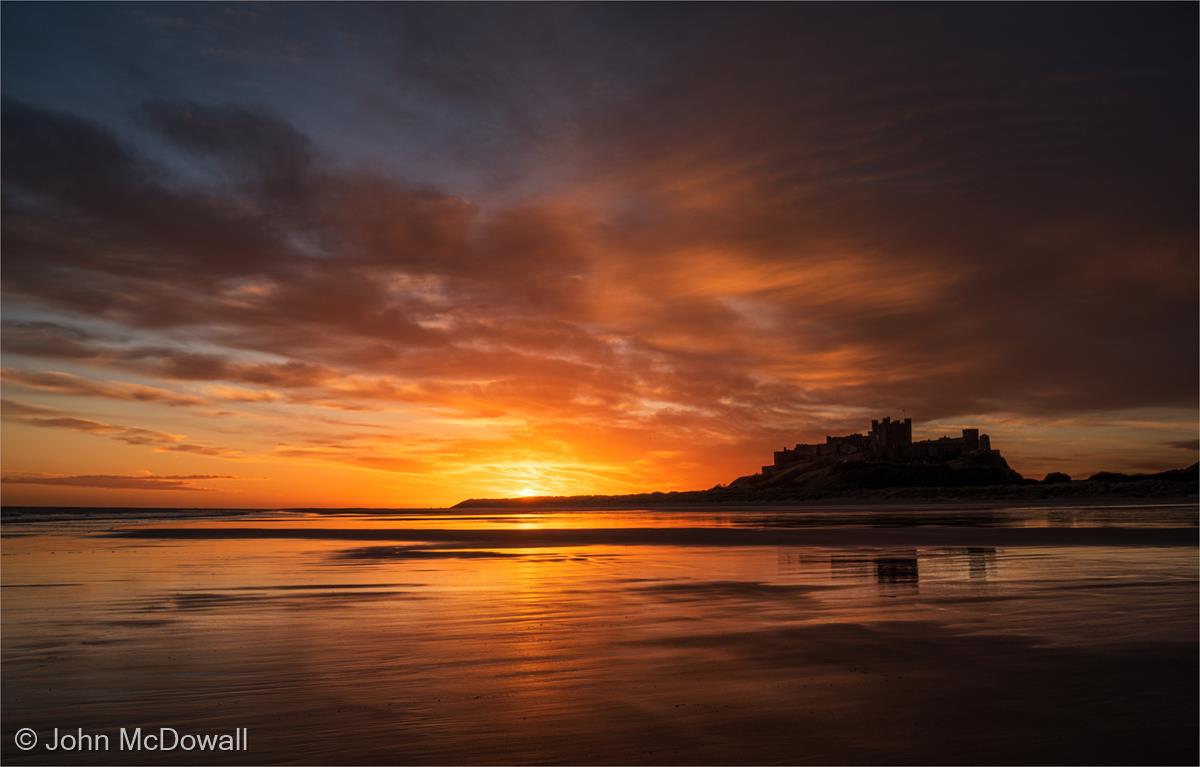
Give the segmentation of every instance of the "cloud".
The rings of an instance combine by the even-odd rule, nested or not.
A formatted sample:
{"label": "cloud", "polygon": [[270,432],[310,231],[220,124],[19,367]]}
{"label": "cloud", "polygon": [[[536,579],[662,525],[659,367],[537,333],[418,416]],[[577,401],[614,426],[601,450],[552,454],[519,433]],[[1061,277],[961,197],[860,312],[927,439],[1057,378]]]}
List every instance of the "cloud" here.
{"label": "cloud", "polygon": [[57,416],[61,412],[50,408],[21,402],[5,398],[0,403],[0,409],[6,419],[10,417],[39,416]]}
{"label": "cloud", "polygon": [[77,327],[69,326],[54,322],[36,321],[4,320],[2,324],[3,331],[0,335],[3,351],[16,355],[51,356],[62,358],[85,358],[93,356],[95,352],[89,343],[96,340],[96,336]]}
{"label": "cloud", "polygon": [[184,436],[145,428],[117,425],[81,417],[55,410],[5,399],[2,410],[4,421],[42,428],[61,429],[107,437],[131,445],[151,447],[160,451],[193,453],[224,458],[236,458],[241,454],[238,450],[196,442],[188,442]]}
{"label": "cloud", "polygon": [[99,381],[63,372],[44,372],[5,368],[1,375],[4,382],[28,389],[60,394],[87,396],[131,401],[154,402],[172,406],[193,406],[207,404],[203,398],[182,394],[161,388],[129,383]]}
{"label": "cloud", "polygon": [[[927,233],[914,232],[911,211],[901,218],[873,207],[893,193],[885,185],[850,203],[835,184],[819,212],[796,215],[755,171],[736,170],[735,197],[700,181],[679,186],[678,178],[711,172],[675,146],[637,174],[609,179],[649,198],[653,221],[608,220],[573,204],[515,208],[484,216],[456,198],[377,175],[333,169],[296,129],[276,117],[228,106],[159,102],[145,105],[142,119],[185,150],[217,161],[239,205],[214,211],[208,191],[176,181],[98,126],[8,101],[14,146],[41,147],[26,133],[78,136],[105,189],[93,196],[18,167],[10,181],[61,206],[54,219],[73,209],[121,244],[122,258],[56,241],[48,257],[19,236],[29,220],[50,221],[43,210],[23,209],[15,216],[14,289],[143,330],[200,329],[229,353],[190,352],[173,346],[119,346],[82,337],[55,323],[15,325],[5,344],[24,353],[87,358],[174,380],[220,381],[308,391],[307,402],[381,398],[407,401],[449,388],[464,403],[472,390],[494,401],[505,381],[545,402],[576,399],[602,369],[603,387],[582,397],[629,404],[645,395],[712,412],[712,386],[693,391],[700,379],[725,388],[752,415],[760,398],[747,382],[769,374],[772,398],[914,410],[926,418],[992,409],[1061,412],[1180,403],[1196,389],[1193,371],[1175,367],[1147,383],[1114,372],[1174,364],[1153,335],[1139,344],[1125,341],[1156,326],[1179,326],[1195,297],[1170,293],[1180,271],[1194,268],[1157,247],[1163,272],[1138,297],[1139,324],[1097,297],[1095,262],[1115,266],[1103,237],[1053,234],[1065,247],[1092,251],[1091,278],[1062,268],[1078,260],[1048,239],[1038,216],[1027,231],[1044,242],[983,243],[986,219],[971,234],[930,221]],[[192,224],[171,229],[119,224],[149,187],[222,232],[191,239]],[[1044,267],[1036,289],[995,276],[996,247],[1007,250],[1005,275],[1036,259]],[[23,263],[33,251],[42,256],[30,279],[41,280],[59,266],[75,275],[69,295],[55,284],[27,283]],[[687,93],[716,105],[733,94],[688,79]],[[368,388],[338,384],[351,371],[362,380],[385,369],[397,371]],[[1126,363],[1099,374],[1103,350],[1120,349]],[[175,255],[149,266],[139,252],[159,251],[158,243]],[[107,279],[147,281],[146,290],[116,290]],[[281,355],[281,362],[242,362],[243,352]],[[870,212],[874,234],[846,236]],[[724,143],[745,130],[717,122]],[[284,200],[271,184],[282,178],[294,197]],[[628,130],[635,145],[658,137]],[[216,316],[220,329],[202,330]]]}
{"label": "cloud", "polygon": [[58,475],[14,472],[4,474],[0,481],[6,484],[28,484],[124,490],[208,491],[211,489],[194,485],[194,481],[236,479],[236,477],[220,475]]}
{"label": "cloud", "polygon": [[[359,118],[352,142],[292,105],[150,98],[132,108],[129,121],[75,114],[7,97],[3,103],[3,351],[89,370],[87,375],[18,370],[11,382],[40,391],[187,407],[219,400],[272,433],[320,408],[372,414],[407,444],[273,444],[239,451],[416,472],[421,458],[460,444],[430,471],[495,450],[534,452],[547,467],[582,466],[594,476],[664,476],[685,484],[704,472],[653,459],[671,449],[715,473],[754,464],[765,448],[860,426],[874,414],[907,412],[919,421],[976,417],[1073,420],[1084,431],[1104,412],[1195,407],[1197,329],[1195,41],[1182,35],[1194,8],[1092,9],[1086,37],[1071,14],[1038,6],[977,21],[954,9],[880,9],[873,25],[844,10],[779,6],[678,16],[582,7],[553,18],[535,11],[452,20],[436,9],[399,10],[406,45],[355,49],[394,89],[328,70]],[[27,422],[186,453],[221,450],[202,440],[133,431],[84,414],[23,415]],[[330,20],[332,39],[362,40],[373,11],[355,22]],[[543,29],[536,43],[513,43],[516,29]],[[328,122],[340,125],[340,98],[327,98]],[[123,374],[162,385],[121,384]],[[363,162],[367,148],[390,161]]]}

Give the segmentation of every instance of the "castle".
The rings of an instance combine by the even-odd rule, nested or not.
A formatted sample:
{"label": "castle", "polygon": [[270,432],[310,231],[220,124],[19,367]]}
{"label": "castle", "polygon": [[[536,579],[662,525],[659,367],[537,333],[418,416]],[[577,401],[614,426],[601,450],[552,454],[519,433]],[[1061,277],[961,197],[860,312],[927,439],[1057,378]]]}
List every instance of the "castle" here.
{"label": "castle", "polygon": [[797,464],[824,464],[843,461],[889,461],[914,462],[950,460],[973,454],[992,453],[988,434],[980,434],[978,428],[963,428],[961,437],[950,437],[912,442],[912,418],[894,420],[889,417],[872,421],[870,435],[857,433],[844,436],[827,436],[823,444],[798,444],[793,447],[774,452],[774,464],[762,467],[762,474],[766,476]]}

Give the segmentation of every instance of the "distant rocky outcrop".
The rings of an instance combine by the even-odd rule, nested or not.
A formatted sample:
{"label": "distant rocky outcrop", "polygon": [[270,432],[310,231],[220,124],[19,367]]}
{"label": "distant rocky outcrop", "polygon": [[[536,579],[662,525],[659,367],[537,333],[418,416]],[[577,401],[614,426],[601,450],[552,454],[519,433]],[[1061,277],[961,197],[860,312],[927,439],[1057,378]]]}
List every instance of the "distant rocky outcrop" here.
{"label": "distant rocky outcrop", "polygon": [[1070,476],[1068,474],[1061,472],[1051,472],[1046,475],[1042,481],[1043,484],[1057,484],[1068,483],[1072,481]]}
{"label": "distant rocky outcrop", "polygon": [[1102,471],[1090,476],[1089,481],[1095,482],[1118,483],[1149,481],[1165,481],[1169,482],[1196,481],[1200,478],[1200,463],[1194,463],[1188,468],[1171,470],[1150,474],[1128,474]]}

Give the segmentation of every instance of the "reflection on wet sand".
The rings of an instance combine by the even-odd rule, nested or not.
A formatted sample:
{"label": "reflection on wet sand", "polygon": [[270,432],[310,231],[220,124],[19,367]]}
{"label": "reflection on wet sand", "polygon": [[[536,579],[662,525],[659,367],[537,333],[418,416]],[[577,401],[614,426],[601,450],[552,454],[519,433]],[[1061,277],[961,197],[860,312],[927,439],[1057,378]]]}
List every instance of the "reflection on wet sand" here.
{"label": "reflection on wet sand", "polygon": [[871,558],[834,556],[830,558],[830,567],[834,577],[843,578],[851,577],[864,579],[873,576],[876,582],[883,584],[907,583],[916,584],[919,580],[919,564],[917,556],[914,552],[911,556],[875,556]]}
{"label": "reflection on wet sand", "polygon": [[926,569],[932,567],[944,573],[953,573],[958,576],[964,576],[972,581],[986,581],[995,570],[998,550],[994,547],[963,547],[959,548],[936,548],[923,550],[897,551],[867,555],[861,554],[837,554],[829,556],[829,566],[832,579],[872,579],[881,584],[916,584],[920,582],[921,561],[925,562]]}
{"label": "reflection on wet sand", "polygon": [[902,583],[915,584],[919,581],[917,557],[880,557],[875,560],[876,579],[880,583]]}
{"label": "reflection on wet sand", "polygon": [[987,579],[990,571],[994,569],[996,561],[996,549],[992,547],[968,547],[967,552],[969,573],[972,580],[981,581]]}
{"label": "reflection on wet sand", "polygon": [[[797,512],[754,509],[752,518],[780,523],[747,525],[726,511],[650,512],[645,524],[632,512],[529,515],[404,514],[305,517],[302,524],[284,515],[71,519],[21,522],[23,535],[3,541],[3,757],[6,764],[137,762],[131,755],[19,753],[12,745],[16,728],[169,726],[197,730],[249,727],[252,752],[224,759],[230,763],[862,763],[1196,762],[1197,718],[1196,509],[1153,510],[1153,524],[1142,528],[1133,509],[1114,526],[1050,528],[1048,512],[1017,525],[945,525],[942,511],[917,524],[879,528],[868,522],[881,512],[853,512],[822,525],[788,525]],[[223,761],[194,754],[141,759],[143,763]]]}

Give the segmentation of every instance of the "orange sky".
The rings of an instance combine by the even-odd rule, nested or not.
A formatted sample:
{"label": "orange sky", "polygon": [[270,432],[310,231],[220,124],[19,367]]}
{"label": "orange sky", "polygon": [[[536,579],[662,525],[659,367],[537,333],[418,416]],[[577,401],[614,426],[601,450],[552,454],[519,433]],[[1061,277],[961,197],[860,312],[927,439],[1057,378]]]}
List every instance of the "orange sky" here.
{"label": "orange sky", "polygon": [[872,417],[911,415],[919,438],[977,425],[1023,474],[1176,468],[1197,460],[1196,72],[1188,6],[1140,12],[1092,7],[1088,37],[1065,9],[1009,9],[983,24],[955,8],[880,9],[890,23],[863,26],[845,9],[794,6],[730,12],[708,7],[667,24],[653,8],[498,8],[265,7],[234,29],[203,7],[177,6],[163,16],[115,6],[75,9],[88,23],[52,25],[36,7],[5,10],[3,181],[3,503],[139,506],[424,506],[483,496],[702,489],[756,470],[782,445],[867,429]]}

